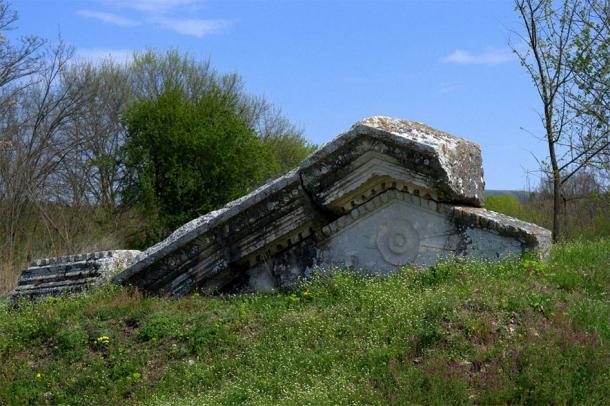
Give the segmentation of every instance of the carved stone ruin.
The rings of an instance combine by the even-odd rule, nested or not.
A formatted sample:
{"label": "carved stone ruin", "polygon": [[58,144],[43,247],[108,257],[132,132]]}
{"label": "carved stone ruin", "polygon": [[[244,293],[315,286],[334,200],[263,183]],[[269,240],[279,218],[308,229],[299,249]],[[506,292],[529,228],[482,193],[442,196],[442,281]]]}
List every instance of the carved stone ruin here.
{"label": "carved stone ruin", "polygon": [[112,251],[97,252],[79,255],[44,259],[40,259],[33,262],[30,267],[21,274],[16,288],[12,294],[13,298],[25,297],[32,298],[47,296],[56,296],[66,292],[78,292],[86,288],[97,286],[103,282],[108,280],[116,273],[133,263],[140,251],[118,250]]}
{"label": "carved stone ruin", "polygon": [[415,122],[384,117],[371,117],[360,122],[309,157],[298,168],[217,210],[202,216],[182,226],[167,238],[145,251],[111,251],[35,261],[21,276],[12,297],[38,297],[78,291],[112,278],[115,283],[135,286],[149,293],[180,296],[196,291],[207,293],[230,291],[269,291],[292,284],[300,278],[309,276],[315,268],[322,270],[347,266],[359,271],[386,274],[404,265],[429,266],[445,258],[458,256],[496,260],[506,256],[532,252],[543,257],[551,246],[551,233],[544,228],[483,209],[484,184],[480,149],[478,145]]}
{"label": "carved stone ruin", "polygon": [[309,157],[298,168],[217,210],[202,216],[182,226],[166,239],[151,247],[139,256],[136,262],[112,279],[116,283],[135,286],[150,293],[179,296],[195,291],[210,293],[221,291],[268,291],[294,283],[298,278],[309,276],[313,270],[344,266],[367,272],[386,274],[404,265],[428,266],[444,258],[458,256],[496,260],[505,256],[531,252],[542,256],[550,249],[551,233],[546,229],[483,209],[484,184],[480,149],[478,145],[419,123],[385,117],[371,117],[360,122]]}

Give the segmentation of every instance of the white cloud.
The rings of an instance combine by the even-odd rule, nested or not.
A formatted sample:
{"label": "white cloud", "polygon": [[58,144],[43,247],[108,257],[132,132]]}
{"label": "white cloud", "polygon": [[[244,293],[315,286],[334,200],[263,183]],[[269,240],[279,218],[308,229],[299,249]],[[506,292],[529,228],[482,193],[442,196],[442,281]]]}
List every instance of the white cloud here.
{"label": "white cloud", "polygon": [[133,54],[133,50],[127,49],[96,48],[78,48],[76,52],[77,58],[81,58],[90,61],[94,63],[99,63],[105,60],[111,59],[115,62],[120,63],[124,63],[130,60]]}
{"label": "white cloud", "polygon": [[151,20],[162,27],[172,30],[180,34],[195,36],[200,38],[206,35],[214,33],[227,26],[228,22],[224,20],[188,19],[172,18],[158,18]]}
{"label": "white cloud", "polygon": [[77,10],[76,14],[83,17],[96,19],[105,23],[113,24],[118,26],[125,27],[131,27],[139,25],[139,22],[122,16],[110,13],[96,11],[84,10]]}
{"label": "white cloud", "polygon": [[175,8],[194,5],[200,2],[200,0],[102,0],[103,2],[112,6],[124,8],[128,8],[144,12],[155,13],[164,13]]}
{"label": "white cloud", "polygon": [[117,14],[99,11],[83,10],[76,11],[79,16],[96,19],[103,22],[125,27],[131,27],[139,25],[152,25],[171,30],[177,33],[201,38],[205,36],[216,32],[229,25],[229,21],[221,19],[202,19],[189,17],[200,7],[201,0],[97,0],[109,7],[123,9],[129,9],[137,16],[138,20],[131,19]]}
{"label": "white cloud", "polygon": [[467,51],[461,50],[456,50],[450,54],[440,59],[444,63],[450,63],[466,65],[477,64],[490,65],[499,64],[511,61],[514,59],[514,53],[509,49],[493,49],[477,54],[473,54]]}

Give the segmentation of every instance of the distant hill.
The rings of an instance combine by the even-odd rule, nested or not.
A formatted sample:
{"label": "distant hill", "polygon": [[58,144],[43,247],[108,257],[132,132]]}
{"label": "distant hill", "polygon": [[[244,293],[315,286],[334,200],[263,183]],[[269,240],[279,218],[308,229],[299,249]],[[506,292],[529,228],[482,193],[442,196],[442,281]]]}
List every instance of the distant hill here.
{"label": "distant hill", "polygon": [[523,202],[528,200],[530,196],[530,192],[517,190],[493,190],[489,189],[491,190],[485,190],[485,196],[497,196],[509,194],[515,196],[519,201]]}

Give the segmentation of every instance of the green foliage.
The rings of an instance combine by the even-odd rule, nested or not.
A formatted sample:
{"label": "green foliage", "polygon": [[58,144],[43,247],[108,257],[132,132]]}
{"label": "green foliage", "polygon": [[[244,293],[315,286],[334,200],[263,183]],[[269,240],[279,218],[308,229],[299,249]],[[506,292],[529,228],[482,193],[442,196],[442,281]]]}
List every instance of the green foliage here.
{"label": "green foliage", "polygon": [[184,318],[179,314],[170,316],[166,314],[156,314],[149,318],[143,326],[138,330],[138,338],[145,341],[150,340],[156,340],[168,337],[172,337],[176,338],[181,337],[181,327],[184,322]]}
{"label": "green foliage", "polygon": [[[569,244],[565,245],[562,250],[557,250],[553,256],[549,260],[550,266],[553,271],[547,274],[548,279],[562,289],[582,291],[589,298],[607,299],[610,294],[610,273],[605,268],[610,267],[610,251],[599,242],[576,241]],[[573,272],[573,269],[579,269],[583,272]]]}
{"label": "green foliage", "polygon": [[485,200],[485,207],[490,210],[506,214],[515,217],[522,217],[523,213],[523,209],[521,204],[515,196],[511,194],[505,194],[501,195],[497,195],[487,196]]}
{"label": "green foliage", "polygon": [[302,130],[298,129],[283,116],[280,109],[274,106],[261,97],[254,97],[245,93],[243,79],[237,74],[222,74],[215,70],[209,60],[197,60],[188,54],[175,49],[171,49],[163,53],[151,50],[134,54],[132,62],[127,66],[131,79],[131,90],[135,99],[154,100],[168,89],[172,89],[183,94],[188,100],[197,100],[212,93],[219,93],[231,101],[232,110],[248,127],[253,129],[263,144],[264,148],[271,156],[269,165],[265,167],[264,180],[276,177],[295,167],[310,153],[318,147],[309,143],[302,135]]}
{"label": "green foliage", "polygon": [[272,176],[282,175],[300,164],[306,157],[317,149],[317,145],[309,144],[299,133],[294,132],[290,133],[284,133],[269,135],[261,138],[263,144],[266,150],[271,152],[277,164],[275,173],[271,173]]}
{"label": "green foliage", "polygon": [[499,263],[468,261],[443,263],[429,269],[406,268],[388,277],[364,276],[345,271],[319,274],[284,293],[207,297],[194,295],[176,300],[142,296],[131,290],[110,286],[77,297],[25,302],[16,307],[0,301],[0,404],[239,404],[525,404],[606,404],[610,398],[610,329],[607,322],[610,317],[610,239],[589,242],[577,242],[555,246],[549,259],[541,262],[533,258],[512,258]]}
{"label": "green foliage", "polygon": [[234,113],[233,99],[219,91],[210,92],[197,99],[188,99],[179,91],[167,90],[153,100],[142,100],[131,106],[125,114],[127,137],[124,149],[129,182],[124,192],[125,203],[136,205],[150,216],[156,216],[157,224],[164,234],[198,216],[218,208],[231,200],[243,195],[263,180],[263,176],[270,172],[273,158],[246,123]]}
{"label": "green foliage", "polygon": [[[560,218],[562,225],[562,238],[566,240],[583,239],[594,240],[600,237],[610,237],[610,218],[607,214],[610,209],[610,194],[606,192],[600,193],[589,193],[563,203]],[[537,224],[548,229],[552,227],[553,204],[551,196],[545,193],[532,193],[527,201],[520,201],[512,194],[493,195],[485,197],[485,208],[494,211],[501,213],[532,223]]]}
{"label": "green foliage", "polygon": [[55,347],[56,354],[61,355],[75,359],[79,359],[83,354],[86,348],[86,345],[88,341],[88,335],[83,329],[77,326],[72,328],[68,327],[60,330],[56,335],[57,344]]}

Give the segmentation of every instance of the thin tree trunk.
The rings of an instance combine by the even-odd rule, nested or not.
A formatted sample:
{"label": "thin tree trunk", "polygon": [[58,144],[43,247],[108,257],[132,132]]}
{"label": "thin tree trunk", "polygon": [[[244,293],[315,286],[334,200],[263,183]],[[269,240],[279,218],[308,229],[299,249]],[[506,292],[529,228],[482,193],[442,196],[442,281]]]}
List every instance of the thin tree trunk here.
{"label": "thin tree trunk", "polygon": [[551,118],[547,116],[547,136],[553,179],[553,227],[552,232],[553,242],[558,242],[560,239],[561,226],[560,221],[561,199],[561,177],[557,161],[555,150],[555,146],[552,129],[550,122]]}
{"label": "thin tree trunk", "polygon": [[553,223],[553,231],[552,229],[553,237],[553,242],[558,242],[560,239],[560,221],[561,197],[560,198],[561,190],[560,192],[561,184],[561,179],[559,176],[557,171],[553,171],[555,172],[553,182],[554,186]]}
{"label": "thin tree trunk", "polygon": [[558,242],[560,239],[560,229],[561,227],[559,215],[561,207],[561,175],[556,155],[555,146],[556,141],[553,129],[553,99],[548,95],[553,93],[547,88],[547,79],[541,65],[537,51],[536,49],[535,56],[538,63],[538,69],[540,74],[542,90],[541,94],[544,106],[544,122],[549,151],[553,181],[553,225],[552,234],[553,242]]}

